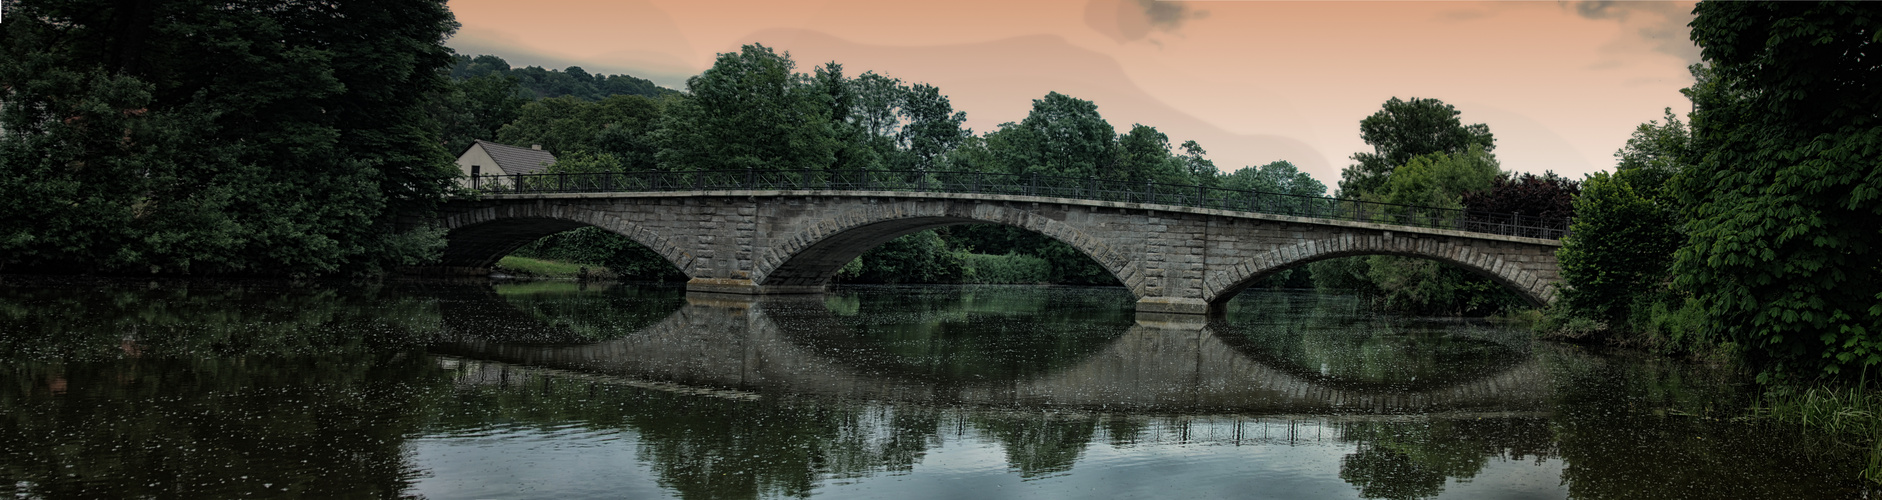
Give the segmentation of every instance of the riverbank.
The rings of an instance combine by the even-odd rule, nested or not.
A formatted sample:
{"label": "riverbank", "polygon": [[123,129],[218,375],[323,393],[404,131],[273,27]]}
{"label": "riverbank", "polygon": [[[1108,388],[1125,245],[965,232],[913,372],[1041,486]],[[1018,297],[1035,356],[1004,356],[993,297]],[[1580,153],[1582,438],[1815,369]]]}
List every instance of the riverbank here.
{"label": "riverbank", "polygon": [[513,256],[504,256],[494,267],[493,272],[523,279],[585,279],[612,280],[617,277],[615,273],[605,267]]}
{"label": "riverbank", "polygon": [[1872,484],[1882,484],[1882,393],[1866,383],[1851,385],[1828,383],[1818,383],[1804,386],[1776,386],[1767,389],[1764,398],[1750,411],[1754,417],[1795,425],[1822,433],[1836,446],[1864,451],[1868,459],[1861,476]]}

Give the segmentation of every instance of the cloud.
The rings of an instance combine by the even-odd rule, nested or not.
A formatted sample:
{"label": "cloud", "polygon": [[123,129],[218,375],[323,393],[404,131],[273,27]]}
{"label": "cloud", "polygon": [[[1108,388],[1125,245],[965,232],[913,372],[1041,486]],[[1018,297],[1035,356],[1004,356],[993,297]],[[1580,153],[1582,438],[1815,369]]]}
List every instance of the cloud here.
{"label": "cloud", "polygon": [[1194,9],[1184,2],[1153,0],[1092,0],[1087,4],[1086,15],[1087,25],[1121,43],[1143,40],[1147,38],[1153,30],[1174,34],[1188,20],[1204,18],[1208,13]]}
{"label": "cloud", "polygon": [[1690,2],[1630,1],[1595,0],[1562,3],[1566,7],[1571,6],[1575,15],[1592,20],[1610,20],[1618,22],[1633,38],[1626,41],[1626,45],[1633,46],[1643,45],[1652,50],[1678,57],[1690,64],[1700,62],[1700,50],[1691,41],[1689,24],[1694,18]]}

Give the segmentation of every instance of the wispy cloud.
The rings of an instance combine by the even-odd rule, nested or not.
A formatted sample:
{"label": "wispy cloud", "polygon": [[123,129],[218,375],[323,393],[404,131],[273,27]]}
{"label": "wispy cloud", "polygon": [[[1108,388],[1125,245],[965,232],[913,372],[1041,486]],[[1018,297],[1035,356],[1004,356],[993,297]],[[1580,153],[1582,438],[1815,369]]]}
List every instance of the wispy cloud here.
{"label": "wispy cloud", "polygon": [[1679,57],[1689,64],[1700,62],[1700,50],[1691,42],[1689,24],[1693,19],[1692,2],[1654,1],[1627,1],[1593,0],[1589,1],[1561,2],[1564,7],[1571,8],[1576,15],[1593,20],[1610,20],[1620,23],[1631,38],[1624,43],[1628,45],[1641,45],[1651,50]]}
{"label": "wispy cloud", "polygon": [[1187,21],[1207,17],[1207,12],[1198,10],[1184,2],[1153,0],[1092,0],[1087,4],[1086,15],[1087,25],[1121,43],[1145,40],[1154,31],[1176,33]]}

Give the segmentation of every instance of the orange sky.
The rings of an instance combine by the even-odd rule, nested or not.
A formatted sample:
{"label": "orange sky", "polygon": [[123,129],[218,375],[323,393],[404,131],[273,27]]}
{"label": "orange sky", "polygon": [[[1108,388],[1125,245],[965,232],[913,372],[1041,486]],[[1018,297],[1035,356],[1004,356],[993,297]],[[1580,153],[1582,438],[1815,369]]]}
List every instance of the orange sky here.
{"label": "orange sky", "polygon": [[1637,124],[1660,117],[1665,106],[1684,114],[1688,104],[1677,90],[1692,83],[1685,67],[1698,59],[1686,35],[1692,2],[1325,2],[1104,0],[903,2],[878,0],[766,1],[539,1],[454,0],[449,4],[464,27],[448,44],[465,54],[497,54],[517,65],[581,66],[591,72],[633,74],[682,91],[685,78],[709,67],[715,55],[755,41],[789,52],[803,70],[834,59],[851,75],[872,71],[941,88],[977,133],[1023,118],[1034,100],[1053,90],[1096,102],[1108,122],[1125,131],[1135,122],[1155,126],[1177,143],[1197,139],[1224,171],[1286,158],[1332,187],[1353,152],[1370,149],[1358,138],[1358,122],[1392,96],[1438,98],[1458,107],[1465,123],[1487,123],[1497,138],[1497,153],[1506,170],[1579,175],[1613,166],[1612,156]]}

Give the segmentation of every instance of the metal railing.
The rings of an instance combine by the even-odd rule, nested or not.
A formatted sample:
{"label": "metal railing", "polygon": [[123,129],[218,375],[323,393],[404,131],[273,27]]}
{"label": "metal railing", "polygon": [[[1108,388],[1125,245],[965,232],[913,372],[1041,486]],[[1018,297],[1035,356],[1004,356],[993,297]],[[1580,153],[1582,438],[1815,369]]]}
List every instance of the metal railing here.
{"label": "metal railing", "polygon": [[1568,233],[1568,219],[1395,204],[1192,185],[1019,174],[952,171],[894,171],[850,170],[808,171],[715,170],[711,171],[652,171],[617,173],[551,173],[471,176],[468,183],[472,192],[489,194],[548,193],[658,192],[724,190],[763,190],[874,191],[1016,195],[1179,206],[1444,229],[1556,240]]}

